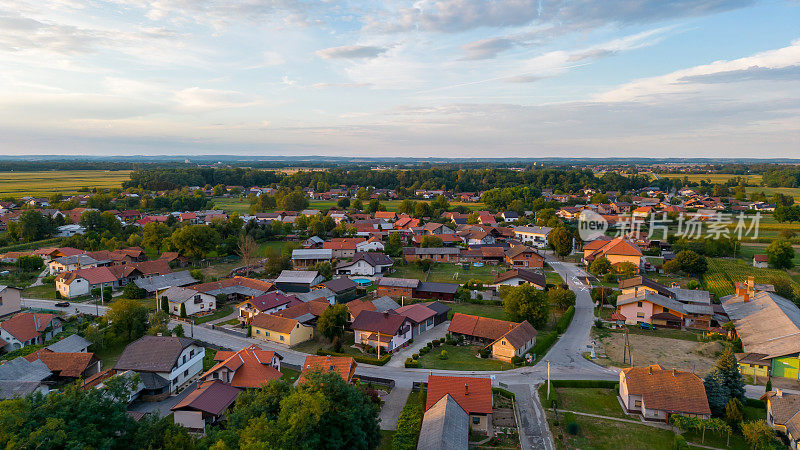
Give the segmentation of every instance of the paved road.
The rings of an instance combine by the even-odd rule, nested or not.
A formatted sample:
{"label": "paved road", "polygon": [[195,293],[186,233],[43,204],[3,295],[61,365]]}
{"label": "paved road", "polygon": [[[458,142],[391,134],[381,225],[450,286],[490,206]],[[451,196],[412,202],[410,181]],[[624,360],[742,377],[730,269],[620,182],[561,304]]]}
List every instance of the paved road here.
{"label": "paved road", "polygon": [[519,385],[510,385],[509,390],[515,394],[519,415],[520,437],[522,448],[551,449],[555,449],[549,429],[546,420],[545,412],[538,400],[537,391],[538,385],[521,384]]}
{"label": "paved road", "polygon": [[68,316],[75,315],[76,312],[85,314],[96,315],[103,315],[107,312],[108,308],[107,306],[97,305],[92,302],[81,303],[77,302],[70,302],[70,307],[58,307],[54,305],[61,301],[57,300],[51,300],[28,298],[21,298],[21,306],[31,308],[49,309],[50,310],[63,311]]}
{"label": "paved road", "polygon": [[385,399],[385,403],[380,412],[380,430],[396,430],[399,416],[412,390],[410,387],[398,387],[396,386]]}

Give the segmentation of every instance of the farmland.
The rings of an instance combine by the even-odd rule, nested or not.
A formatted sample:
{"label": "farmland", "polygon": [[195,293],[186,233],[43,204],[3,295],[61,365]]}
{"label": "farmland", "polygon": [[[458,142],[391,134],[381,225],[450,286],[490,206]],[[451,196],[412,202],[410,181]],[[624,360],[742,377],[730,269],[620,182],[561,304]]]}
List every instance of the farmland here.
{"label": "farmland", "polygon": [[[249,213],[249,203],[247,199],[240,198],[214,197],[214,208],[225,210],[231,212],[236,212],[240,214],[245,214]],[[329,209],[336,206],[337,202],[333,200],[310,200],[308,208],[322,210]],[[464,206],[472,210],[479,210],[486,207],[483,203],[450,202],[451,207]],[[397,211],[401,201],[399,200],[389,200],[380,202],[385,207],[387,211]]]}
{"label": "farmland", "polygon": [[768,197],[770,197],[776,193],[780,193],[794,198],[796,202],[800,202],[800,188],[778,187],[763,187],[760,186],[756,187],[746,187],[746,194],[760,193],[764,193]]}
{"label": "farmland", "polygon": [[47,196],[54,193],[73,194],[84,188],[95,188],[99,189],[112,188],[121,188],[121,183],[129,178],[129,170],[110,171],[96,170],[68,170],[64,171],[12,172],[0,172],[0,196]]}
{"label": "farmland", "polygon": [[713,183],[724,183],[732,178],[741,177],[745,177],[748,184],[760,184],[762,181],[762,175],[751,175],[718,174],[717,173],[709,174],[691,174],[669,173],[667,174],[654,174],[660,178],[675,178],[682,179],[687,178],[689,181],[698,183],[705,180],[709,180]]}
{"label": "farmland", "polygon": [[703,277],[706,289],[713,293],[719,298],[734,293],[734,283],[746,281],[749,276],[753,276],[756,283],[771,283],[777,278],[781,278],[788,279],[795,289],[795,291],[800,291],[800,286],[796,280],[789,276],[787,272],[775,269],[761,269],[753,267],[744,261],[735,259],[712,258],[708,258],[708,271]]}

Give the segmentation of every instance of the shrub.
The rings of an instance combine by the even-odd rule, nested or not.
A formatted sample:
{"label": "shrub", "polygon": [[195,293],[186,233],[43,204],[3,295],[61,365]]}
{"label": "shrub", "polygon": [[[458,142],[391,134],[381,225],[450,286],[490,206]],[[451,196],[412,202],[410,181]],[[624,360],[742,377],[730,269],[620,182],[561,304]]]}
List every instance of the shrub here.
{"label": "shrub", "polygon": [[417,359],[411,358],[407,358],[405,362],[405,367],[408,368],[418,368],[419,366],[419,362]]}
{"label": "shrub", "polygon": [[505,389],[497,387],[492,387],[492,392],[504,397],[511,399],[515,399],[515,394]]}
{"label": "shrub", "polygon": [[616,387],[617,391],[619,389],[618,382],[611,380],[552,380],[551,383],[553,387],[571,388],[603,388],[612,389]]}
{"label": "shrub", "polygon": [[448,354],[446,350],[442,350],[439,356],[439,359],[444,360],[448,359]]}
{"label": "shrub", "polygon": [[556,330],[557,330],[559,334],[564,333],[567,328],[571,322],[575,312],[574,306],[570,306],[565,312],[559,320],[556,326]]}
{"label": "shrub", "polygon": [[602,329],[604,325],[603,326],[603,321],[600,319],[596,319],[594,322],[594,327],[600,329]]}
{"label": "shrub", "polygon": [[768,392],[772,390],[772,386],[771,379],[768,378],[765,389],[767,393]]}
{"label": "shrub", "polygon": [[56,291],[55,294],[55,298],[58,299],[62,299],[62,296],[60,292],[58,291]]}
{"label": "shrub", "polygon": [[572,435],[577,435],[579,430],[577,422],[573,421],[569,421],[571,422],[567,422],[567,432]]}
{"label": "shrub", "polygon": [[490,354],[490,349],[486,348],[485,348],[480,351],[480,357],[483,358],[489,358]]}
{"label": "shrub", "polygon": [[537,336],[536,343],[532,349],[528,353],[539,356],[544,355],[549,348],[555,343],[558,338],[558,333],[556,329],[546,334],[541,334]]}
{"label": "shrub", "polygon": [[412,355],[411,359],[419,359],[419,353],[416,353]]}
{"label": "shrub", "polygon": [[608,273],[603,276],[603,281],[607,283],[613,283],[617,281],[617,277],[615,274],[611,273]]}
{"label": "shrub", "polygon": [[420,355],[424,355],[428,353],[430,350],[430,348],[428,347],[424,347],[420,349],[419,352]]}
{"label": "shrub", "polygon": [[676,434],[674,438],[674,448],[677,449],[681,449],[688,448],[685,437],[681,435]]}
{"label": "shrub", "polygon": [[380,359],[364,355],[353,355],[335,352],[327,350],[322,349],[318,349],[316,353],[317,355],[326,356],[345,356],[352,357],[356,362],[368,364],[375,365],[383,366],[391,359],[392,355],[391,353],[382,354]]}
{"label": "shrub", "polygon": [[515,366],[521,364],[523,360],[518,355],[517,357],[516,355],[512,357],[510,362]]}
{"label": "shrub", "polygon": [[422,391],[419,396],[420,401],[408,401],[402,410],[397,422],[397,431],[392,439],[392,448],[396,450],[412,450],[416,449],[420,430],[424,413],[424,400],[426,397]]}

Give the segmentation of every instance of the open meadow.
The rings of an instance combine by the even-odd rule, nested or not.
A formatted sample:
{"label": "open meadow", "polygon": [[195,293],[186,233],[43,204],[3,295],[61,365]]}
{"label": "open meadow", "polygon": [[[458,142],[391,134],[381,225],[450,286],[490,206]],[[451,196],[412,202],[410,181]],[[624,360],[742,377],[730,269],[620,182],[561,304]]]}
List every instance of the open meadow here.
{"label": "open meadow", "polygon": [[762,176],[758,174],[741,175],[713,173],[714,174],[693,174],[671,173],[660,173],[658,174],[650,174],[662,178],[677,178],[682,179],[686,178],[692,182],[698,182],[705,180],[709,180],[713,183],[724,183],[732,178],[741,177],[746,177],[748,184],[760,184],[762,181]]}
{"label": "open meadow", "polygon": [[[236,212],[240,214],[248,214],[250,205],[246,198],[215,197],[213,200],[215,208],[224,210],[230,212]],[[308,208],[322,210],[329,209],[337,205],[337,201],[333,200],[310,200]],[[474,211],[484,209],[485,205],[482,203],[470,203],[451,201],[450,203],[451,207],[464,206]],[[387,211],[397,211],[402,200],[387,200],[380,203],[385,206]],[[419,201],[428,201],[426,200],[416,200]]]}
{"label": "open meadow", "polygon": [[108,171],[102,170],[64,170],[58,171],[19,172],[0,172],[0,196],[11,196],[15,197],[28,196],[47,196],[54,193],[73,194],[84,188],[88,189],[121,188],[121,183],[129,179],[129,170]]}

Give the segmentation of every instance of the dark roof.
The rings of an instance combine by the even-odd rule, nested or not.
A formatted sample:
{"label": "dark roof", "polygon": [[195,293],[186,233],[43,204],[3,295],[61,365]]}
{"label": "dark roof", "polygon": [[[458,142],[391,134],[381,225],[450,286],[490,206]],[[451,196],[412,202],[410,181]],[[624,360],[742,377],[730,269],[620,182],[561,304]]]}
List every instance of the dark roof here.
{"label": "dark roof", "polygon": [[196,342],[192,339],[181,337],[151,336],[143,336],[126,347],[114,367],[117,370],[133,370],[137,372],[170,372],[184,349]]}
{"label": "dark roof", "polygon": [[442,303],[438,302],[432,302],[426,304],[427,307],[435,311],[437,315],[449,313],[451,309],[450,307]]}
{"label": "dark roof", "polygon": [[641,276],[637,276],[632,278],[619,281],[619,289],[624,289],[639,286],[644,286],[656,290],[660,294],[666,297],[674,298],[675,294],[667,287],[651,279]]}
{"label": "dark roof", "polygon": [[292,306],[301,303],[299,299],[293,295],[288,296],[277,292],[273,292],[258,296],[246,301],[250,303],[260,311],[265,311],[284,305]]}
{"label": "dark roof", "polygon": [[160,376],[155,373],[147,372],[141,372],[139,374],[141,381],[144,385],[146,389],[155,390],[159,390],[170,385],[170,381]]}
{"label": "dark roof", "polygon": [[178,410],[192,410],[205,412],[215,416],[219,416],[223,412],[234,402],[241,391],[240,389],[230,386],[218,380],[211,380],[203,383],[196,389],[190,393],[180,402],[170,409],[173,411]]}
{"label": "dark roof", "polygon": [[333,279],[329,281],[322,283],[325,287],[338,294],[344,292],[357,288],[357,284],[349,278],[345,277],[340,277],[342,278]]}
{"label": "dark roof", "polygon": [[362,310],[351,324],[351,328],[354,330],[378,332],[391,335],[395,335],[405,321],[407,317],[391,312],[382,312]]}
{"label": "dark roof", "polygon": [[519,278],[525,281],[538,286],[545,287],[546,285],[546,278],[544,274],[538,271],[519,268],[521,269],[515,269],[509,270],[501,274],[495,275],[494,283],[500,283],[515,278]]}
{"label": "dark roof", "polygon": [[428,282],[420,282],[415,291],[442,293],[449,294],[454,294],[457,292],[459,285],[452,283]]}
{"label": "dark roof", "polygon": [[339,266],[349,266],[361,260],[365,261],[368,264],[373,267],[378,266],[392,265],[393,261],[390,257],[383,253],[379,252],[358,252],[353,256],[352,262],[348,263],[344,263]]}

